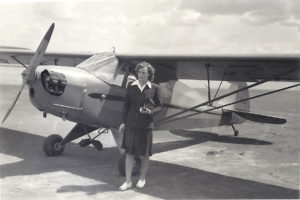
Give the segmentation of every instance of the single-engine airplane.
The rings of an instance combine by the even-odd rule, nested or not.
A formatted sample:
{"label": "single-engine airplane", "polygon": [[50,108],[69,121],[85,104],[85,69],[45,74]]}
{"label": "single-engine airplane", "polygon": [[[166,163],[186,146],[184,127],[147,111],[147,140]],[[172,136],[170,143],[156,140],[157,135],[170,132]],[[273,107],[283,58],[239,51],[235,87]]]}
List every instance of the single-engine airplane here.
{"label": "single-engine airplane", "polygon": [[[26,68],[22,74],[23,84],[2,122],[4,122],[14,107],[25,85],[29,87],[30,102],[46,117],[48,113],[77,123],[65,138],[55,134],[47,137],[43,145],[43,150],[47,156],[57,156],[62,154],[67,143],[88,134],[88,138],[80,141],[80,146],[94,145],[98,150],[102,150],[103,146],[100,141],[96,140],[99,135],[110,130],[120,150],[121,136],[118,132],[126,87],[129,81],[135,78],[134,67],[139,61],[146,61],[152,64],[156,69],[155,80],[160,86],[164,105],[162,111],[154,118],[155,130],[188,129],[228,125],[232,126],[236,137],[239,133],[233,125],[242,123],[247,120],[255,122],[275,124],[284,124],[287,120],[277,117],[264,115],[250,112],[250,100],[256,98],[273,93],[282,91],[300,85],[299,83],[250,97],[249,89],[270,81],[300,81],[300,55],[267,55],[259,56],[247,55],[240,56],[220,55],[190,56],[132,55],[118,54],[113,52],[94,54],[81,54],[45,53],[48,44],[54,29],[54,24],[52,24],[44,37],[35,53],[27,50],[6,49],[0,52],[0,62],[4,63],[21,64]],[[208,90],[208,95],[203,96],[179,80],[181,79],[207,80]],[[212,98],[210,80],[220,80],[219,87]],[[230,81],[230,86],[225,94],[219,95],[219,89],[224,81]],[[124,176],[124,155],[119,161],[119,172]],[[135,174],[139,172],[140,166],[140,159],[136,158]],[[90,133],[99,129],[98,135],[91,138]]]}

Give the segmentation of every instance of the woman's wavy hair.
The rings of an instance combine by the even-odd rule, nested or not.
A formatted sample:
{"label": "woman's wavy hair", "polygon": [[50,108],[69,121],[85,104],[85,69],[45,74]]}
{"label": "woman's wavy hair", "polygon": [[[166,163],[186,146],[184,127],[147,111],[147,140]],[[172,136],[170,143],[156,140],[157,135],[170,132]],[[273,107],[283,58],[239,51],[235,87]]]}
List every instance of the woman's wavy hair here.
{"label": "woman's wavy hair", "polygon": [[[143,62],[138,63],[135,68],[136,75],[138,75],[138,70],[141,68],[147,68],[149,76],[148,79],[152,82],[154,79],[155,70],[153,66],[147,62],[145,61],[141,61]],[[138,79],[138,76],[137,77]]]}

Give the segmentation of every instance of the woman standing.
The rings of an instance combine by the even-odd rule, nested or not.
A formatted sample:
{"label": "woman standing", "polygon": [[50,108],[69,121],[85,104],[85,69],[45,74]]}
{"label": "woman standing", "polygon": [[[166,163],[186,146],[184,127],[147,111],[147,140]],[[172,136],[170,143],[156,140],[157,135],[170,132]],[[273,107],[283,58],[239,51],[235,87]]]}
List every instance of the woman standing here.
{"label": "woman standing", "polygon": [[119,190],[125,190],[132,187],[131,179],[135,156],[141,156],[141,172],[140,177],[136,185],[137,188],[143,188],[146,183],[146,179],[145,179],[149,164],[149,158],[152,154],[152,141],[153,119],[153,115],[154,115],[161,111],[162,103],[159,90],[159,86],[153,83],[155,69],[150,64],[144,61],[137,64],[135,70],[137,74],[138,80],[134,81],[133,83],[129,84],[126,92],[125,101],[123,109],[122,122],[119,128],[120,133],[124,132],[122,146],[125,150],[126,154],[126,171],[125,169],[126,178],[125,182],[120,186]]}

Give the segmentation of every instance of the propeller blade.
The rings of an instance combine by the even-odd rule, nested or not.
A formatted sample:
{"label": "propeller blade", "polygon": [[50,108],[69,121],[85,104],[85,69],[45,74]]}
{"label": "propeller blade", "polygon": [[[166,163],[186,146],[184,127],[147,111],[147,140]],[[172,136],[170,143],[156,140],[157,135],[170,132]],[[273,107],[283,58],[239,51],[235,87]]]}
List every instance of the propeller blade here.
{"label": "propeller blade", "polygon": [[2,125],[11,112],[15,105],[26,83],[30,83],[31,81],[34,77],[35,71],[37,67],[40,63],[43,57],[49,42],[53,31],[54,29],[55,24],[53,23],[48,30],[41,42],[30,62],[27,68],[23,71],[22,75],[23,79],[23,83],[20,90],[19,91],[12,104],[5,115],[2,121]]}
{"label": "propeller blade", "polygon": [[14,107],[23,89],[26,83],[27,82],[24,82],[21,87],[21,88],[18,93],[13,102],[13,103],[8,110],[2,121],[2,125],[6,119],[9,115]]}
{"label": "propeller blade", "polygon": [[40,63],[43,57],[46,50],[51,37],[52,33],[54,29],[55,24],[53,23],[48,30],[41,42],[34,55],[30,61],[29,66],[25,69],[23,73],[22,73],[24,81],[27,83],[31,83],[30,82],[33,78],[37,67]]}

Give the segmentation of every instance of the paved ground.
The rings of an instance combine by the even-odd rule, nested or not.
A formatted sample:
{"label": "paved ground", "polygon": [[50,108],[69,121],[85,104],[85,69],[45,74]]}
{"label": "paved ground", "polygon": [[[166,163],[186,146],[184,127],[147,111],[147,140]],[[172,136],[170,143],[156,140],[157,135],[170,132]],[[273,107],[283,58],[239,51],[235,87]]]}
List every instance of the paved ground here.
{"label": "paved ground", "polygon": [[[288,119],[288,123],[284,125],[268,125],[253,123],[246,123],[237,127],[240,131],[240,137],[234,137],[231,127],[224,127],[209,129],[165,131],[155,132],[154,139],[154,150],[147,181],[147,187],[143,189],[134,189],[123,192],[118,191],[118,186],[122,183],[123,179],[118,173],[116,165],[119,155],[111,134],[100,136],[105,148],[101,153],[92,147],[82,148],[74,143],[68,145],[63,155],[58,157],[46,157],[41,149],[44,138],[51,134],[59,134],[63,136],[75,125],[70,122],[64,122],[60,119],[49,115],[45,120],[41,113],[30,104],[28,97],[28,91],[24,90],[15,108],[5,123],[0,128],[0,169],[1,177],[0,182],[1,200],[22,199],[101,199],[105,198],[116,199],[220,199],[228,198],[233,199],[248,198],[258,199],[299,198],[299,143],[300,91],[294,91],[275,94],[252,102],[252,107],[254,111],[283,117]],[[19,79],[18,69],[12,69],[0,68],[0,116],[1,120],[18,89]]]}

